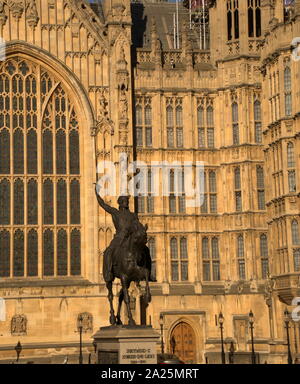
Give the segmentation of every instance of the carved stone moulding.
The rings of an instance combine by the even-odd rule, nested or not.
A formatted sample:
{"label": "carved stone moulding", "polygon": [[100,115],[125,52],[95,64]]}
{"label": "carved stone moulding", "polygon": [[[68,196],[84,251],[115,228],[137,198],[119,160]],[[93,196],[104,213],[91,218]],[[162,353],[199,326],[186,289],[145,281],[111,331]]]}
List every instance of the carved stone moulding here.
{"label": "carved stone moulding", "polygon": [[22,15],[24,10],[24,6],[23,1],[18,1],[8,0],[7,3],[7,4],[9,8],[12,13],[13,17],[17,20],[19,20],[20,19]]}
{"label": "carved stone moulding", "polygon": [[80,327],[82,327],[82,332],[92,332],[93,330],[93,315],[87,312],[83,312],[83,313],[78,314],[77,319],[77,329],[79,330]]}

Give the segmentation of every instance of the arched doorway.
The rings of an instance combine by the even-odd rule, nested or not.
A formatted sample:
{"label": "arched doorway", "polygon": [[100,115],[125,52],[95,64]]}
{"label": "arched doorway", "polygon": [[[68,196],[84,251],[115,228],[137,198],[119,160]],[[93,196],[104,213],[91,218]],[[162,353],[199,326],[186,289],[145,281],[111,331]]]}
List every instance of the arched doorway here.
{"label": "arched doorway", "polygon": [[176,325],[171,334],[170,341],[170,351],[179,357],[178,358],[186,363],[196,363],[196,339],[195,334],[191,326],[185,322],[181,322]]}

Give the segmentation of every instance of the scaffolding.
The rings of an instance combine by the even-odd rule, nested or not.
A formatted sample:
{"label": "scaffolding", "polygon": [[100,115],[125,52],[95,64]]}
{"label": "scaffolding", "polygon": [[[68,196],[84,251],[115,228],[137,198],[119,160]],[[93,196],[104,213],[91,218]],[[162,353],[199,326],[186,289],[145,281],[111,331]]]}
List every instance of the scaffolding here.
{"label": "scaffolding", "polygon": [[209,0],[184,0],[182,5],[189,9],[189,23],[190,29],[194,31],[199,37],[199,47],[201,50],[205,50],[209,49]]}

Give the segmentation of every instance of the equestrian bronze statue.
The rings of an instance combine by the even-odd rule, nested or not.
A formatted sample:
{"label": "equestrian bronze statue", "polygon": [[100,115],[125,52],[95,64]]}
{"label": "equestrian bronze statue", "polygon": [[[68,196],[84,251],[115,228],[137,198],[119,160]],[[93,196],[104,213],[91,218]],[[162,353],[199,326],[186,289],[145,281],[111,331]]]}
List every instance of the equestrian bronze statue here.
{"label": "equestrian bronze statue", "polygon": [[[104,252],[103,267],[103,275],[108,291],[108,297],[110,305],[110,324],[115,325],[122,324],[120,316],[121,308],[123,300],[125,301],[129,321],[129,325],[136,325],[132,315],[130,305],[128,289],[132,281],[138,283],[141,281],[146,281],[146,289],[145,298],[146,304],[151,301],[151,297],[149,285],[149,281],[151,281],[151,259],[149,249],[147,246],[147,223],[144,227],[140,222],[137,215],[129,210],[129,196],[121,196],[118,198],[119,210],[106,204],[97,191],[97,184],[95,190],[99,205],[107,212],[111,215],[116,231],[113,239],[110,244]],[[122,287],[119,294],[119,302],[117,314],[115,317],[113,302],[112,284],[115,278],[120,278]]]}

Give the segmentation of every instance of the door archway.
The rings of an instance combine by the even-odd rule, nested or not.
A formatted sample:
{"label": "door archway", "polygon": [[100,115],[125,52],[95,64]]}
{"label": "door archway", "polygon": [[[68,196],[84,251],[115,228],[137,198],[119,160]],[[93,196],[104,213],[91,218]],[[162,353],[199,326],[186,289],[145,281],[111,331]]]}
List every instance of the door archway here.
{"label": "door archway", "polygon": [[179,322],[174,328],[171,334],[170,341],[170,351],[176,355],[181,360],[185,363],[196,363],[196,338],[195,333],[192,327],[188,323],[184,322]]}

